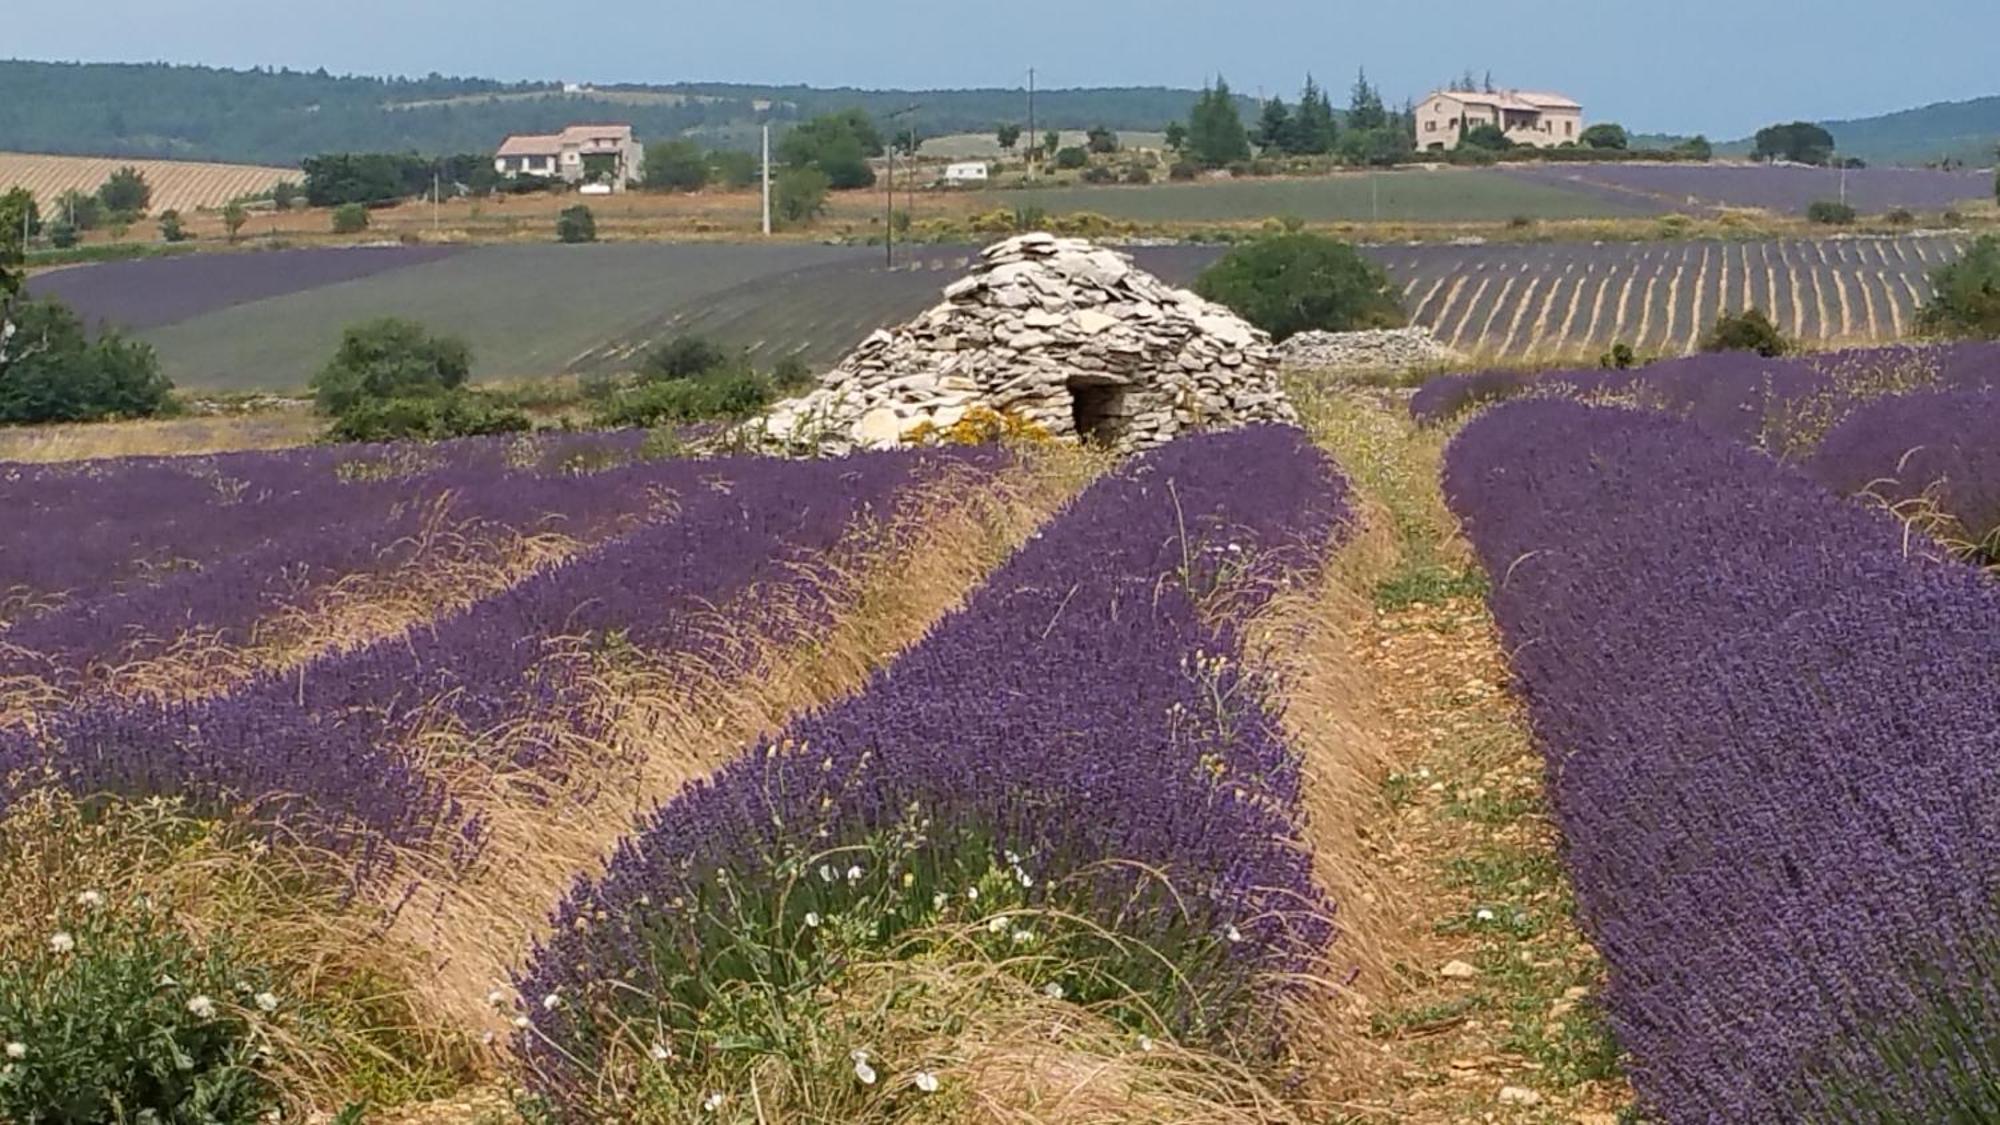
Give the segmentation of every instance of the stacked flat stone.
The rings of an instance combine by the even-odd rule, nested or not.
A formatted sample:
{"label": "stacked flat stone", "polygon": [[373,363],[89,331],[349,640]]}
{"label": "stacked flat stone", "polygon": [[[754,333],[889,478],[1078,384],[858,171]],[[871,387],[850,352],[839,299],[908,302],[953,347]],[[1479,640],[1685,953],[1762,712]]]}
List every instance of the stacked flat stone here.
{"label": "stacked flat stone", "polygon": [[1452,365],[1463,361],[1458,353],[1435,339],[1424,327],[1416,326],[1399,329],[1344,332],[1307,331],[1290,336],[1279,346],[1283,367],[1304,370],[1343,372],[1396,371]]}
{"label": "stacked flat stone", "polygon": [[1036,424],[1055,436],[1076,436],[1081,419],[1089,436],[1126,451],[1163,444],[1185,430],[1269,421],[1294,422],[1297,416],[1277,381],[1278,355],[1268,336],[1228,310],[1137,268],[1125,254],[1081,240],[1031,232],[984,249],[972,273],[944,289],[944,301],[902,326],[873,333],[805,396],[778,404],[761,423],[773,445],[837,450],[896,446],[925,424],[946,429],[982,405]]}

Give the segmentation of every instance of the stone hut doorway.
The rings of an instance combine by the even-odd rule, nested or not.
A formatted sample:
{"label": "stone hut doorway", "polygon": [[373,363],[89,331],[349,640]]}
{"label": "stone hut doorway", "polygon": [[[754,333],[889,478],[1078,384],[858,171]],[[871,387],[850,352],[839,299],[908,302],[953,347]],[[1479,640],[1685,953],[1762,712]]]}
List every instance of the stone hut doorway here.
{"label": "stone hut doorway", "polygon": [[1131,415],[1127,399],[1130,385],[1083,377],[1073,377],[1066,383],[1072,399],[1072,418],[1079,440],[1093,444],[1115,445],[1127,430]]}

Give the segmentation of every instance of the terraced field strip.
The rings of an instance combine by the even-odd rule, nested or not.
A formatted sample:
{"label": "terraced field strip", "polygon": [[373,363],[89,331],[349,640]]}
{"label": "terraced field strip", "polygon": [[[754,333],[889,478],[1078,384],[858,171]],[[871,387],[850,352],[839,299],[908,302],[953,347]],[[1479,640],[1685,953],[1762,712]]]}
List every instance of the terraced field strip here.
{"label": "terraced field strip", "polygon": [[300,180],[301,174],[297,168],[177,161],[86,157],[0,152],[0,191],[19,185],[30,189],[46,212],[63,192],[74,189],[88,193],[95,191],[115,170],[128,165],[138,169],[152,189],[151,206],[154,213],[167,209],[187,210],[219,206],[233,199],[266,191],[282,180]]}
{"label": "terraced field strip", "polygon": [[1650,243],[1376,247],[1369,251],[1409,293],[1424,294],[1409,305],[1413,320],[1453,347],[1486,361],[1599,350],[1623,341],[1650,355],[1691,352],[1722,313],[1761,307],[1788,333],[1814,343],[1881,341],[1901,338],[1929,293],[1928,272],[1964,249],[1956,236],[1938,235],[1886,239],[1789,240],[1734,243]]}

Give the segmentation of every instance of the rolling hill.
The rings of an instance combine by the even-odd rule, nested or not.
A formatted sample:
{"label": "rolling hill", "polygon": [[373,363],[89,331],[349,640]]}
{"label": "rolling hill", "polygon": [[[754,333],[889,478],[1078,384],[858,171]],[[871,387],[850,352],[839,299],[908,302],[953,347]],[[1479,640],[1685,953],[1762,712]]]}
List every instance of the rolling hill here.
{"label": "rolling hill", "polygon": [[[2000,146],[2000,94],[1970,100],[1938,103],[1869,117],[1818,122],[1832,134],[1840,151],[1873,164],[1921,165],[1949,157],[1979,168],[1994,165],[1996,146]],[[1753,151],[1754,141],[1746,138],[1716,145],[1717,155],[1744,156]]]}
{"label": "rolling hill", "polygon": [[[507,132],[551,131],[581,119],[629,121],[643,140],[691,135],[712,146],[749,147],[763,121],[779,125],[856,105],[878,115],[919,105],[910,120],[923,135],[990,132],[1001,121],[1026,121],[1026,92],[1012,89],[878,90],[703,83],[568,87],[558,83],[506,83],[474,78],[377,78],[282,70],[241,70],[162,64],[61,63],[0,60],[0,150],[128,158],[151,158],[294,166],[306,156],[329,151],[413,151],[428,154],[489,151]],[[1155,130],[1186,116],[1199,92],[1162,87],[1039,90],[1036,100],[1037,128],[1082,129],[1101,124],[1120,131]],[[1242,98],[1245,119],[1257,112],[1254,99]]]}

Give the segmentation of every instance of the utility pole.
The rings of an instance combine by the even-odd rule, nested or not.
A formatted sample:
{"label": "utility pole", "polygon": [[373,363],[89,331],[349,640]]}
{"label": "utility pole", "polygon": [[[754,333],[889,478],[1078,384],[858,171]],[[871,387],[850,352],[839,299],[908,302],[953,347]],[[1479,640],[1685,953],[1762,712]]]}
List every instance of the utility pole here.
{"label": "utility pole", "polygon": [[762,165],[761,174],[762,196],[762,234],[768,238],[772,232],[770,163],[770,127],[767,121],[762,128]]}
{"label": "utility pole", "polygon": [[1027,106],[1029,151],[1027,171],[1029,178],[1033,179],[1037,163],[1036,156],[1040,151],[1040,137],[1036,131],[1035,110],[1035,88],[1036,70],[1031,66],[1028,70],[1028,95]]}
{"label": "utility pole", "polygon": [[884,228],[885,266],[893,269],[893,252],[894,230],[893,211],[894,191],[894,160],[895,146],[893,141],[885,148],[885,178],[886,182]]}
{"label": "utility pole", "polygon": [[440,229],[441,174],[434,169],[433,184],[433,229],[435,235]]}

